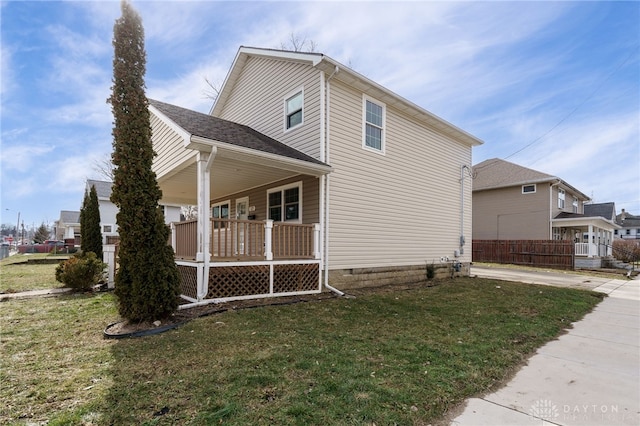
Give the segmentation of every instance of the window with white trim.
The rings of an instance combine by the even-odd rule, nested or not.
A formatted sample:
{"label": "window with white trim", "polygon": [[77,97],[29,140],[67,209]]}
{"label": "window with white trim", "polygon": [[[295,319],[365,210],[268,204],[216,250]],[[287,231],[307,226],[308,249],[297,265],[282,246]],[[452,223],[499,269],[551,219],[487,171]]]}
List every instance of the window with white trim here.
{"label": "window with white trim", "polygon": [[[211,214],[212,219],[229,219],[230,209],[230,200],[218,203],[212,205],[212,209]],[[216,229],[224,227],[222,222],[214,222],[214,229]]]}
{"label": "window with white trim", "polygon": [[102,232],[107,233],[111,233],[113,228],[112,225],[103,225],[103,228]]}
{"label": "window with white trim", "polygon": [[573,213],[579,213],[579,201],[577,197],[573,197],[573,201],[572,205],[573,209]]}
{"label": "window with white trim", "polygon": [[564,209],[565,205],[565,190],[559,188],[558,191],[558,208],[563,209]]}
{"label": "window with white trim", "polygon": [[385,105],[365,96],[363,98],[363,147],[369,149],[383,153],[385,152],[385,131],[386,109]]}
{"label": "window with white trim", "polygon": [[536,193],[536,184],[531,184],[529,185],[523,185],[522,188],[522,194]]}
{"label": "window with white trim", "polygon": [[293,184],[280,187],[268,190],[267,195],[267,218],[276,222],[301,222],[302,218],[302,182],[298,182]]}
{"label": "window with white trim", "polygon": [[300,89],[289,96],[285,98],[285,129],[290,129],[300,125],[303,123],[303,110],[304,98],[303,91],[304,90]]}

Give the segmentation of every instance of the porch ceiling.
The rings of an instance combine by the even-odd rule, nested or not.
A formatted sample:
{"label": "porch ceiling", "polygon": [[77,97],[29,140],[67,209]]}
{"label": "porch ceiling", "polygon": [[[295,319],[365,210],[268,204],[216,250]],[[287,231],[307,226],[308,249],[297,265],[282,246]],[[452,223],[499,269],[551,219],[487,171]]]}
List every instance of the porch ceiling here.
{"label": "porch ceiling", "polygon": [[[210,196],[212,200],[291,177],[302,173],[229,158],[216,158],[213,162],[210,177]],[[197,205],[197,165],[194,158],[192,162],[175,174],[157,179],[163,193],[162,202],[169,204],[192,205]]]}
{"label": "porch ceiling", "polygon": [[578,217],[574,218],[568,218],[552,219],[552,226],[557,227],[566,227],[585,228],[591,225],[608,231],[612,231],[615,229],[620,229],[620,226],[608,220],[601,217]]}

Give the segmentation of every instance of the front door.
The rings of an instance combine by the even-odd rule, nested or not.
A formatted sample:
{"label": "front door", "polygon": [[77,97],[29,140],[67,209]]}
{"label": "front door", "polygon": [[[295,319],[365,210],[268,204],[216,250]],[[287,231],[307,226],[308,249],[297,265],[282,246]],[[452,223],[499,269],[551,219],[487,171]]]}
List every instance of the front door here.
{"label": "front door", "polygon": [[[244,223],[236,223],[236,255],[245,255],[245,229],[248,225]],[[236,220],[244,221],[248,219],[248,208],[249,200],[247,196],[242,198],[236,199],[235,209],[236,215]]]}

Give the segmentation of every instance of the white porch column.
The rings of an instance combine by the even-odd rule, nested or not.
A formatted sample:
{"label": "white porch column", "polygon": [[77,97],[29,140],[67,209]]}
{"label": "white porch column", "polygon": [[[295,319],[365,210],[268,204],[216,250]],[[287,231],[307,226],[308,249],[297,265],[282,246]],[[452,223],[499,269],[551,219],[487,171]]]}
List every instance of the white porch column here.
{"label": "white porch column", "polygon": [[314,224],[314,259],[321,259],[320,242],[320,224],[315,223],[317,224]]}
{"label": "white porch column", "polygon": [[174,221],[170,223],[171,237],[171,245],[175,254],[176,248],[176,234]]}
{"label": "white porch column", "polygon": [[103,262],[107,264],[108,280],[107,284],[109,289],[115,288],[115,250],[116,246],[112,244],[104,244],[103,247]]}
{"label": "white porch column", "polygon": [[593,225],[589,224],[588,227],[588,257],[591,258],[594,256],[594,252],[593,248],[594,244]]}
{"label": "white porch column", "polygon": [[197,230],[197,246],[196,261],[203,262],[203,268],[202,275],[198,281],[197,299],[202,300],[208,292],[210,251],[210,172],[217,150],[212,146],[212,151],[208,153],[202,151],[198,153],[197,162],[197,173],[198,207]]}
{"label": "white porch column", "polygon": [[269,261],[273,260],[272,243],[272,238],[273,220],[267,219],[269,220],[265,220],[265,226],[264,224],[265,234],[264,238],[265,244],[265,259]]}

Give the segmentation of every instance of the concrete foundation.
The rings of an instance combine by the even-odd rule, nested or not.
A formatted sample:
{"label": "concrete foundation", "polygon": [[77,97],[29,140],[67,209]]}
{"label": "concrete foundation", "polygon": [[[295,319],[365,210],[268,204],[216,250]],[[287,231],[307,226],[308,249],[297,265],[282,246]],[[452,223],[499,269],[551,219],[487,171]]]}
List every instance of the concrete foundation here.
{"label": "concrete foundation", "polygon": [[359,288],[376,287],[394,284],[411,285],[454,276],[469,276],[469,264],[460,264],[458,272],[452,262],[433,264],[433,278],[428,278],[428,267],[431,268],[432,264],[370,268],[362,268],[331,270],[329,272],[329,281],[330,285],[341,290],[345,290]]}

